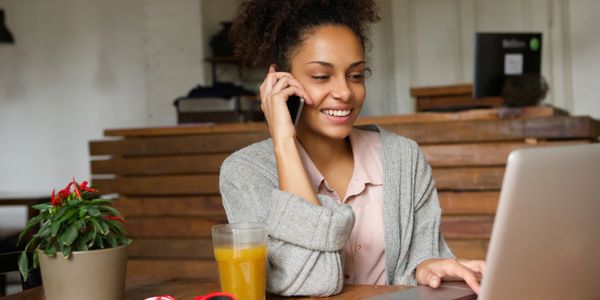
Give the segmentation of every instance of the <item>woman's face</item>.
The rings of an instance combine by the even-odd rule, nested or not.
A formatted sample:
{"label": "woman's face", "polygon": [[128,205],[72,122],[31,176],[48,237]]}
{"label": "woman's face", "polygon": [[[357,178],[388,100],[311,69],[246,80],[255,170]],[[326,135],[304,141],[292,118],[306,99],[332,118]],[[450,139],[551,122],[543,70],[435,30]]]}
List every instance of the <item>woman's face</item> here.
{"label": "woman's face", "polygon": [[358,36],[349,27],[332,25],[323,25],[310,32],[290,62],[292,75],[300,82],[313,101],[313,104],[304,106],[297,129],[299,137],[316,134],[322,137],[337,139],[342,139],[348,136],[355,120],[359,113],[365,99],[365,61],[364,50]]}

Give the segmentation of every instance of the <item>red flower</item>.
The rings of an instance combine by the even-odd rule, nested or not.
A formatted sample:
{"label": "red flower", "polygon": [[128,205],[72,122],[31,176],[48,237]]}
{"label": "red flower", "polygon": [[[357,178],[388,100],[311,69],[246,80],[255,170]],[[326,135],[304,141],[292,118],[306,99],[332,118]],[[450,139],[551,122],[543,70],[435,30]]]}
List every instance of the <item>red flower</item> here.
{"label": "red flower", "polygon": [[87,181],[83,181],[80,185],[81,190],[88,192],[90,192],[94,193],[98,192],[98,190],[87,186],[88,182]]}
{"label": "red flower", "polygon": [[60,206],[62,199],[60,196],[60,194],[57,198],[55,195],[55,189],[53,189],[51,196],[51,202],[52,206]]}
{"label": "red flower", "polygon": [[69,190],[65,189],[64,189],[60,191],[59,190],[58,197],[62,200],[66,198],[71,194]]}
{"label": "red flower", "polygon": [[114,220],[119,221],[123,223],[125,223],[125,220],[120,216],[106,216],[105,218],[108,220]]}

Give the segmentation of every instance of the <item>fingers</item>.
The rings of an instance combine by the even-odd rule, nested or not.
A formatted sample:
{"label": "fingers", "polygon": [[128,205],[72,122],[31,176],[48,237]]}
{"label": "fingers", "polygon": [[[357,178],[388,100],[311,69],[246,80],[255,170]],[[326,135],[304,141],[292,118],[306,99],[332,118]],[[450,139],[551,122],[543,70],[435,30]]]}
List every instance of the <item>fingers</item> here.
{"label": "fingers", "polygon": [[482,277],[485,272],[485,261],[481,260],[458,260],[459,263],[466,267],[470,269],[480,278]]}
{"label": "fingers", "polygon": [[[475,293],[479,293],[480,286],[478,273],[483,270],[485,264],[481,261],[467,261],[460,262],[453,259],[430,259],[422,262],[417,268],[416,278],[419,283],[435,288],[439,287],[442,280],[452,281],[457,280],[464,280],[467,284]],[[463,265],[463,262],[467,264],[468,266]]]}
{"label": "fingers", "polygon": [[477,294],[479,294],[480,285],[477,277],[474,272],[470,269],[457,262],[454,264],[456,275],[456,276],[462,278],[473,291]]}
{"label": "fingers", "polygon": [[[276,72],[274,67],[272,65],[269,69],[269,72],[260,87],[260,97],[263,101],[268,98],[272,94],[277,93],[283,89],[287,87],[287,85],[296,87],[298,91],[296,95],[304,98],[307,104],[312,104],[313,102],[309,95],[304,89],[300,83],[289,73],[285,72]],[[277,85],[281,82],[281,85]]]}

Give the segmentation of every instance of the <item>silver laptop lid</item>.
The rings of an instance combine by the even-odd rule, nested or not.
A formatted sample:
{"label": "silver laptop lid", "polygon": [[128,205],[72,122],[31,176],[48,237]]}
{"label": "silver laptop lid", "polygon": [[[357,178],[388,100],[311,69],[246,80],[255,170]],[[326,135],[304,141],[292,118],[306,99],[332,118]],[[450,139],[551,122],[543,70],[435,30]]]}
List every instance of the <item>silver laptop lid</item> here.
{"label": "silver laptop lid", "polygon": [[509,157],[487,257],[486,270],[479,299],[489,300],[500,299],[598,299],[600,294],[600,210],[600,144],[516,150]]}

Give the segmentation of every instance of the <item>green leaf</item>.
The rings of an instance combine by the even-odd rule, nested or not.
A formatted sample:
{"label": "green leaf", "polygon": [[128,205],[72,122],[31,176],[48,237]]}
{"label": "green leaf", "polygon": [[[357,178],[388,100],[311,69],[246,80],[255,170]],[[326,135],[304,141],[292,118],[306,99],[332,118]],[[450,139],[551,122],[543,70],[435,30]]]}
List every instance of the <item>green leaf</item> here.
{"label": "green leaf", "polygon": [[72,200],[70,203],[69,201],[69,206],[71,207],[75,207],[84,201],[80,199],[75,199],[76,200]]}
{"label": "green leaf", "polygon": [[61,252],[65,258],[66,259],[68,259],[70,256],[72,251],[70,246],[61,246]]}
{"label": "green leaf", "polygon": [[108,236],[107,234],[107,239],[109,243],[113,248],[118,246],[117,240],[115,238],[113,234],[109,234]]}
{"label": "green leaf", "polygon": [[52,257],[54,257],[56,254],[57,250],[55,246],[56,245],[51,245],[47,247],[46,248],[44,252],[47,256]]}
{"label": "green leaf", "polygon": [[109,204],[113,202],[113,200],[107,199],[95,199],[89,202],[91,203],[89,204],[94,205],[98,205]]}
{"label": "green leaf", "polygon": [[81,236],[73,243],[74,247],[74,250],[77,251],[87,251],[88,249],[88,247],[82,236]]}
{"label": "green leaf", "polygon": [[49,234],[50,236],[51,230],[51,226],[47,223],[43,225],[42,226],[38,232],[33,236],[35,237],[39,237],[45,239],[46,239]]}
{"label": "green leaf", "polygon": [[20,244],[21,241],[25,236],[32,228],[43,220],[43,215],[40,214],[40,215],[34,217],[29,220],[26,225],[22,232],[20,234],[17,241],[17,245]]}
{"label": "green leaf", "polygon": [[61,222],[71,218],[76,213],[77,209],[69,208],[70,207],[65,207],[66,212],[59,217],[60,216],[56,216],[54,219]]}
{"label": "green leaf", "polygon": [[108,224],[106,223],[110,221],[102,218],[95,218],[100,227],[100,231],[102,235],[106,235],[110,233],[110,228]]}
{"label": "green leaf", "polygon": [[62,223],[62,221],[55,221],[51,226],[51,228],[50,233],[52,237],[56,237],[57,234],[59,230]]}
{"label": "green leaf", "polygon": [[69,210],[69,207],[67,206],[63,206],[54,214],[53,219],[56,220],[57,220],[62,217],[65,213],[65,212]]}
{"label": "green leaf", "polygon": [[34,269],[37,269],[39,265],[39,260],[38,251],[34,251],[33,254],[33,265]]}
{"label": "green leaf", "polygon": [[44,211],[49,209],[53,206],[52,205],[48,203],[45,203],[41,204],[31,205],[33,206],[31,207],[37,210]]}
{"label": "green leaf", "polygon": [[105,232],[104,227],[102,227],[97,219],[93,218],[89,220],[95,228],[97,232],[99,232],[103,235],[108,234],[108,233],[107,229]]}
{"label": "green leaf", "polygon": [[29,264],[26,252],[24,251],[22,251],[19,257],[18,266],[19,264],[19,270],[25,282],[27,280],[29,273]]}
{"label": "green leaf", "polygon": [[99,206],[99,208],[100,210],[109,212],[112,215],[116,216],[120,215],[119,211],[112,207],[108,206]]}
{"label": "green leaf", "polygon": [[103,237],[101,236],[96,236],[95,241],[95,243],[94,243],[96,247],[100,249],[104,248],[103,239]]}
{"label": "green leaf", "polygon": [[60,235],[59,240],[61,244],[66,246],[70,246],[77,237],[78,235],[78,231],[75,226],[76,225],[71,225]]}
{"label": "green leaf", "polygon": [[80,220],[78,220],[73,223],[73,224],[78,231],[84,229],[86,225],[84,221]]}
{"label": "green leaf", "polygon": [[87,208],[89,215],[90,215],[95,217],[100,216],[101,213],[99,209],[94,207],[88,207],[88,210]]}
{"label": "green leaf", "polygon": [[84,217],[87,213],[87,208],[85,206],[81,206],[79,209],[79,215],[80,219],[84,218]]}
{"label": "green leaf", "polygon": [[114,232],[117,234],[122,236],[126,234],[126,232],[122,225],[119,221],[113,220],[106,220],[106,222],[112,230]]}

